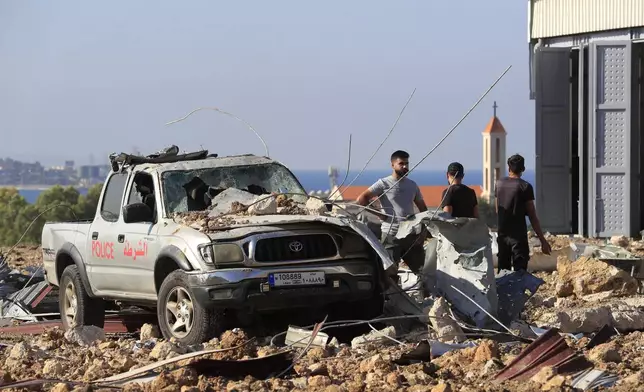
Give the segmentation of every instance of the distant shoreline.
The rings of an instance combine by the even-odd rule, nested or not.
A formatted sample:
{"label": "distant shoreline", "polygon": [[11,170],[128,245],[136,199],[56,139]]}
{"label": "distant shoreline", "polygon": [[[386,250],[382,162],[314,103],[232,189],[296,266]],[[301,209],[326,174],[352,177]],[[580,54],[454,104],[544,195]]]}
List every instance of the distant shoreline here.
{"label": "distant shoreline", "polygon": [[[20,191],[22,190],[26,190],[43,191],[52,188],[58,185],[37,185],[33,184],[35,185],[0,185],[0,188],[14,188]],[[77,185],[66,185],[62,187],[67,187],[71,186],[75,188],[84,188],[84,187]]]}

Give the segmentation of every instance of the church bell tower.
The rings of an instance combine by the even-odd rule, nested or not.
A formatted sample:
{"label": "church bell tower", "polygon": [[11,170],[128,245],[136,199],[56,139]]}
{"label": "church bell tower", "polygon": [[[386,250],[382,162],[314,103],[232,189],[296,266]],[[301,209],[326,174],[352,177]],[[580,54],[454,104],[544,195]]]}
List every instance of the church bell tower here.
{"label": "church bell tower", "polygon": [[497,105],[495,100],[493,107],[493,116],[482,133],[483,137],[483,177],[481,198],[482,198],[490,203],[494,203],[494,189],[496,180],[505,176],[507,168],[506,155],[506,131],[497,116]]}

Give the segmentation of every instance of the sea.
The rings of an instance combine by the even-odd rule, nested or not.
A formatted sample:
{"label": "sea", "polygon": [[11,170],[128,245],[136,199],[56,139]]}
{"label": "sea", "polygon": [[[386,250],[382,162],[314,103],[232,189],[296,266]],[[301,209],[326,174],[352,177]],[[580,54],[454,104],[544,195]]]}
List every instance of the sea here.
{"label": "sea", "polygon": [[[307,192],[320,190],[325,191],[330,190],[330,182],[327,170],[293,170],[293,173],[296,175]],[[408,176],[412,179],[419,185],[447,185],[446,179],[444,171],[414,171]],[[385,170],[365,170],[352,185],[370,186],[378,179],[389,175],[391,171]],[[463,183],[471,185],[478,185],[482,184],[483,180],[482,170],[467,171]],[[30,203],[34,203],[43,189],[20,189],[20,194]],[[523,178],[534,186],[534,171],[525,171]],[[349,184],[359,172],[357,171],[350,171],[345,184]],[[344,178],[346,174],[338,172],[338,176],[337,183],[340,184]],[[81,194],[85,194],[88,189],[82,188],[77,188]]]}

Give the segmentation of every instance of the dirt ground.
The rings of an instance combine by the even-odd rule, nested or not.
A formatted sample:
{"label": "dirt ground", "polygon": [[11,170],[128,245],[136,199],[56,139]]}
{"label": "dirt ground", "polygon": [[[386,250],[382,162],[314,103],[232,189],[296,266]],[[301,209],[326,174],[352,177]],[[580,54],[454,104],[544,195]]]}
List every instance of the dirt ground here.
{"label": "dirt ground", "polygon": [[[400,366],[391,363],[403,353],[410,350],[414,345],[373,346],[363,350],[353,350],[346,346],[333,349],[312,348],[295,365],[292,373],[281,379],[258,380],[249,376],[239,379],[199,376],[193,368],[185,367],[191,360],[168,366],[154,380],[146,384],[134,383],[124,386],[126,391],[372,391],[542,391],[544,383],[535,381],[497,383],[491,378],[524,348],[526,344],[499,344],[489,340],[477,340],[478,347],[464,349],[445,354],[431,362]],[[90,381],[127,371],[186,352],[172,343],[159,340],[152,348],[144,347],[133,338],[108,338],[89,347],[82,347],[67,341],[60,330],[54,329],[40,336],[15,340],[12,347],[6,347],[0,357],[3,364],[0,378],[3,382],[36,378],[59,379],[69,381]],[[643,370],[644,334],[639,331],[617,338],[584,354],[598,366],[629,382],[610,390],[635,391]],[[215,359],[232,360],[263,356],[277,352],[278,348],[250,343],[242,348],[224,353],[211,355]],[[249,339],[243,331],[227,331],[218,339],[214,339],[200,347],[206,349],[235,347]],[[70,391],[85,391],[85,387],[72,388],[63,384],[47,384],[41,390]],[[559,386],[553,387],[552,391],[573,390],[565,384],[571,380],[567,379]],[[588,341],[583,339],[576,343],[580,348]],[[98,388],[93,390],[110,390]]]}
{"label": "dirt ground", "polygon": [[[33,267],[37,268],[42,266],[42,252],[40,246],[36,245],[18,245],[7,257],[8,264],[13,268],[23,271],[28,267]],[[6,254],[9,250],[9,248],[5,247],[0,249],[0,254]]]}
{"label": "dirt ground", "polygon": [[[492,377],[526,347],[525,343],[498,343],[491,340],[475,340],[478,347],[456,350],[427,362],[402,366],[393,363],[401,354],[412,350],[418,342],[367,345],[356,350],[345,344],[325,349],[314,347],[297,360],[291,372],[284,377],[261,380],[249,376],[239,379],[199,376],[194,369],[187,367],[193,360],[182,361],[156,370],[164,370],[153,381],[146,383],[132,383],[125,386],[124,391],[348,391],[470,392],[479,391],[571,391],[570,378],[558,376],[538,378],[530,381],[496,383]],[[251,337],[241,329],[227,331],[219,337],[198,347],[185,348],[159,338],[154,327],[146,326],[142,335],[109,336],[88,346],[82,346],[67,339],[59,328],[36,336],[0,336],[0,384],[12,381],[40,378],[88,382],[134,369],[197,349],[224,349],[234,347],[247,341]],[[644,380],[644,332],[632,332],[615,337],[609,342],[588,351],[584,349],[590,337],[590,333],[578,340],[566,338],[570,345],[580,351],[599,368],[619,376],[620,382],[609,391],[636,391]],[[588,302],[572,295],[563,299],[557,296],[557,286],[560,280],[556,272],[535,274],[546,282],[528,304],[522,317],[528,322],[539,320],[544,313],[552,310],[558,302],[567,301],[566,306],[584,306]],[[269,346],[270,337],[255,337],[255,340],[238,349],[209,355],[213,359],[236,360],[261,357],[275,353],[284,348]],[[9,259],[10,266],[22,269],[41,265],[41,253],[38,247],[20,246]],[[100,390],[107,391],[111,389],[52,383],[28,390],[77,391]],[[301,348],[292,353],[297,358]]]}

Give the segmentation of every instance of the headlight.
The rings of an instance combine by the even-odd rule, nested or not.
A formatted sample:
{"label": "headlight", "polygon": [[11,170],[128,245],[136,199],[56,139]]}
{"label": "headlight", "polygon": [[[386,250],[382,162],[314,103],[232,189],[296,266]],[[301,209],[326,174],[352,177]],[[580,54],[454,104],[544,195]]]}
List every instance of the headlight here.
{"label": "headlight", "polygon": [[219,244],[207,245],[200,248],[201,255],[205,262],[209,264],[220,264],[239,263],[244,261],[245,257],[242,248],[235,244]]}

